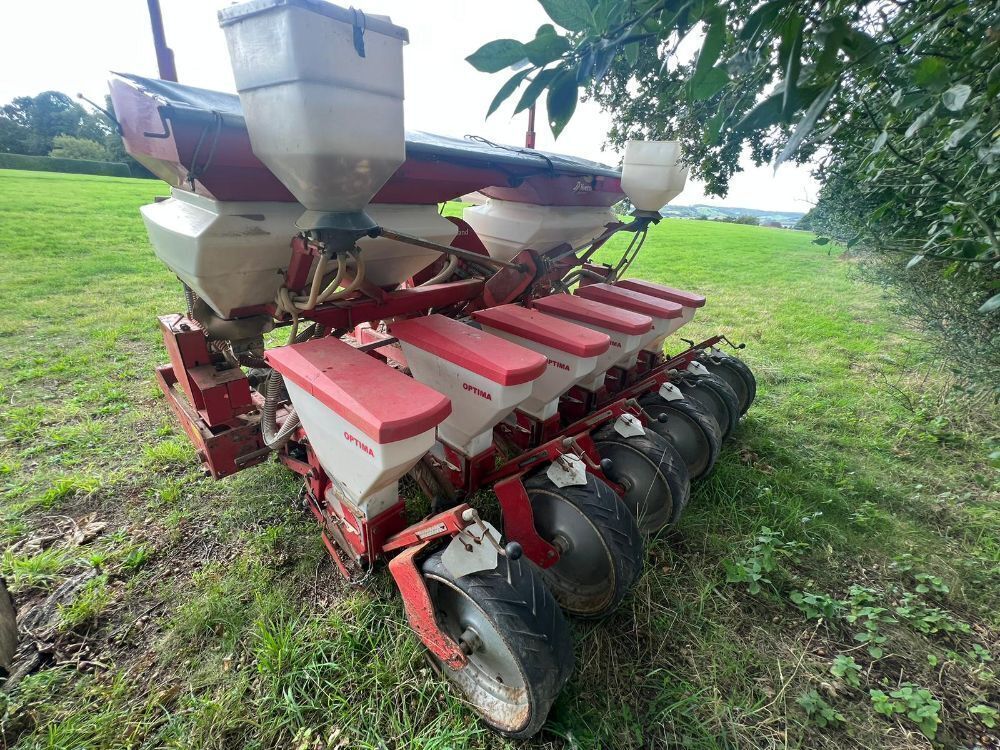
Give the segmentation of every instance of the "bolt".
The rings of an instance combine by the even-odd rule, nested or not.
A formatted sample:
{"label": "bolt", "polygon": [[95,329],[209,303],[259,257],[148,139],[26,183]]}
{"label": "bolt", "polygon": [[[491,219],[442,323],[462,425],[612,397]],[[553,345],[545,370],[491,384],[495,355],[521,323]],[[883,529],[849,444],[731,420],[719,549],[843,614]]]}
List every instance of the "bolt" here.
{"label": "bolt", "polygon": [[470,627],[463,632],[458,639],[460,648],[467,657],[481,648],[483,644],[475,630]]}
{"label": "bolt", "polygon": [[552,546],[557,550],[560,556],[564,556],[567,552],[571,550],[573,545],[569,539],[561,535],[557,535],[551,542]]}

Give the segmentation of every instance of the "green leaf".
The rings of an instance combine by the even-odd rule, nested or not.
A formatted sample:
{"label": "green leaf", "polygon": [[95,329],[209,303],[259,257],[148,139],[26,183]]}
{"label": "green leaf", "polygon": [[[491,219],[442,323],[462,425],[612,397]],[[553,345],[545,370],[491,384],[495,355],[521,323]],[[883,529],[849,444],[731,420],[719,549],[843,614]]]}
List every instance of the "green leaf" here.
{"label": "green leaf", "polygon": [[823,49],[816,61],[815,76],[821,78],[825,76],[832,71],[837,61],[837,57],[845,37],[849,29],[847,20],[843,17],[839,16],[824,23],[820,28],[820,34],[824,39]]}
{"label": "green leaf", "polygon": [[570,49],[570,43],[568,39],[557,34],[555,28],[550,24],[545,24],[539,28],[534,39],[524,45],[529,62],[536,66],[541,67],[559,58]]}
{"label": "green leaf", "polygon": [[[796,13],[787,30],[790,37],[790,40],[783,36],[782,43],[783,52],[779,50],[779,57],[784,54],[784,65],[785,75],[781,118],[783,122],[790,123],[798,105],[797,87],[799,75],[801,70],[801,53],[803,38],[803,18]],[[788,45],[786,50],[786,40]]]}
{"label": "green leaf", "polygon": [[500,89],[490,104],[486,117],[488,117],[497,110],[500,105],[512,94],[526,77],[531,69],[525,69],[514,74]]}
{"label": "green leaf", "polygon": [[691,95],[694,100],[698,101],[702,101],[710,98],[722,90],[729,81],[729,76],[725,69],[720,67],[714,67],[709,70],[707,74],[703,76],[698,80],[692,79],[691,84]]}
{"label": "green leaf", "polygon": [[546,102],[549,123],[553,136],[557,139],[574,113],[577,103],[578,88],[575,71],[564,71],[550,84]]}
{"label": "green leaf", "polygon": [[640,50],[640,42],[632,42],[624,46],[623,50],[626,60],[631,67],[635,67],[638,61]]}
{"label": "green leaf", "polygon": [[780,12],[788,3],[784,0],[771,0],[758,8],[751,13],[739,33],[739,38],[752,44],[763,29],[772,28],[772,24],[777,19]]}
{"label": "green leaf", "polygon": [[949,77],[949,67],[947,61],[939,57],[930,56],[922,58],[915,68],[913,74],[913,80],[920,87],[926,89],[941,89],[947,84]]}
{"label": "green leaf", "polygon": [[925,125],[931,120],[935,112],[937,104],[936,102],[923,112],[913,121],[904,134],[904,138],[909,139],[914,135]]}
{"label": "green leaf", "polygon": [[[736,125],[734,129],[741,132],[751,132],[765,129],[777,123],[780,117],[783,100],[783,92],[777,92],[759,103],[742,118]],[[807,86],[799,89],[800,104],[811,103],[824,88],[820,86]]]}
{"label": "green leaf", "polygon": [[710,73],[718,59],[726,40],[727,31],[726,26],[726,11],[721,8],[715,8],[711,15],[710,20],[702,46],[698,56],[692,81],[692,85],[696,85],[699,80]]}
{"label": "green leaf", "polygon": [[963,108],[971,93],[971,87],[966,84],[956,84],[943,93],[941,97],[942,102],[946,108],[952,111],[959,111]]}
{"label": "green leaf", "polygon": [[515,109],[514,115],[525,110],[533,104],[541,93],[560,70],[560,68],[551,68],[538,71],[534,77],[525,89]]}
{"label": "green leaf", "polygon": [[990,313],[1000,308],[1000,293],[998,293],[989,298],[979,309],[979,313]]}
{"label": "green leaf", "polygon": [[816,237],[812,242],[812,244],[820,245],[821,246],[826,245],[830,242],[830,238],[826,237]]}
{"label": "green leaf", "polygon": [[522,60],[527,57],[527,50],[521,42],[511,39],[500,39],[489,42],[464,59],[481,72],[492,73],[498,72],[509,66]]}
{"label": "green leaf", "polygon": [[868,34],[855,28],[849,28],[845,34],[842,46],[852,61],[866,60],[870,64],[879,51],[879,44]]}
{"label": "green leaf", "polygon": [[987,78],[987,95],[990,100],[1000,94],[1000,63],[997,63],[990,71]]}
{"label": "green leaf", "polygon": [[710,119],[706,125],[703,137],[703,142],[709,145],[715,145],[719,142],[719,138],[723,128],[728,119],[725,109],[719,108],[715,115]]}
{"label": "green leaf", "polygon": [[887,131],[883,130],[876,139],[871,150],[871,154],[875,154],[882,150],[888,139],[888,135]]}
{"label": "green leaf", "polygon": [[538,0],[546,13],[556,24],[570,31],[585,31],[593,27],[596,23],[589,3],[585,0]]}
{"label": "green leaf", "polygon": [[818,119],[823,113],[840,84],[838,79],[822,91],[812,102],[803,115],[782,151],[775,161],[775,168],[785,161],[793,156],[804,141],[812,131]]}

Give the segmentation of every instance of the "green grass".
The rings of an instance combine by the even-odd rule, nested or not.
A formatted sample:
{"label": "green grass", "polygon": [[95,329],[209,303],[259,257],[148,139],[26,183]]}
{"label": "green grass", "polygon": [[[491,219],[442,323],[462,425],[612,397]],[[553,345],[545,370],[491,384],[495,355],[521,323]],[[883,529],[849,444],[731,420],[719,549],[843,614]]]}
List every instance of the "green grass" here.
{"label": "green grass", "polygon": [[[851,263],[793,231],[666,219],[653,232],[631,274],[706,293],[710,302],[682,333],[694,339],[720,330],[749,345],[743,354],[760,379],[759,397],[709,478],[698,484],[677,533],[650,545],[646,572],[621,611],[601,623],[574,623],[579,668],[532,747],[928,747],[927,733],[942,747],[994,743],[1000,596],[998,479],[988,460],[999,432],[996,406],[964,403],[949,376],[926,355],[920,333],[889,314],[879,292],[854,280]],[[341,583],[309,518],[293,507],[297,486],[287,471],[268,463],[218,483],[202,479],[193,451],[151,382],[153,366],[165,360],[155,318],[182,306],[178,284],[151,253],[137,209],[166,188],[148,181],[0,171],[0,543],[8,548],[90,512],[110,524],[98,538],[76,549],[55,540],[47,550],[5,554],[1,570],[16,581],[26,607],[67,576],[95,566],[100,574],[62,611],[62,643],[87,643],[97,671],[49,666],[0,699],[0,734],[4,746],[22,748],[186,747],[512,748],[484,729],[427,666],[385,570],[360,589]]]}

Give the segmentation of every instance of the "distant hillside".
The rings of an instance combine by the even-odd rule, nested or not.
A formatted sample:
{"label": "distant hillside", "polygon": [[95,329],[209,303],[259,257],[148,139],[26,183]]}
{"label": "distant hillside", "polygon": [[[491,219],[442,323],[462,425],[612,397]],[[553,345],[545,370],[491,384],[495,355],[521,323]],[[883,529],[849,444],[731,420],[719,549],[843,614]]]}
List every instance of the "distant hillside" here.
{"label": "distant hillside", "polygon": [[661,214],[666,217],[673,218],[698,219],[703,217],[710,220],[747,215],[758,217],[762,224],[769,221],[775,221],[787,227],[793,226],[805,214],[801,212],[788,212],[763,210],[747,208],[700,205],[685,206],[667,205],[661,209]]}

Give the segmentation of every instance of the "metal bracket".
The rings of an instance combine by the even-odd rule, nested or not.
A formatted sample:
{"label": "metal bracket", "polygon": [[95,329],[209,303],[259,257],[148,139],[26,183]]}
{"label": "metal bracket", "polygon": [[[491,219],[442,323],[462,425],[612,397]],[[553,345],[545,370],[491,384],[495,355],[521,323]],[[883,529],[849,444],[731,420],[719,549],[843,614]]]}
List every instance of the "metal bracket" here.
{"label": "metal bracket", "polygon": [[686,371],[692,374],[697,375],[706,375],[710,374],[707,368],[699,362],[693,361],[687,365]]}
{"label": "metal bracket", "polygon": [[673,384],[668,382],[664,382],[659,389],[658,394],[663,400],[670,401],[681,400],[685,397],[678,387]]}
{"label": "metal bracket", "polygon": [[[486,570],[492,570],[496,568],[499,555],[501,534],[495,527],[477,517],[478,520],[457,534],[448,545],[442,555],[441,560],[446,569],[457,579],[470,574]],[[476,533],[477,527],[481,533]]]}
{"label": "metal bracket", "polygon": [[614,422],[614,428],[617,433],[624,437],[636,437],[645,435],[645,429],[640,419],[634,415],[628,413],[624,413]]}
{"label": "metal bracket", "polygon": [[546,474],[549,480],[559,488],[576,485],[587,485],[587,469],[582,459],[573,453],[565,453],[551,463],[546,470]]}

